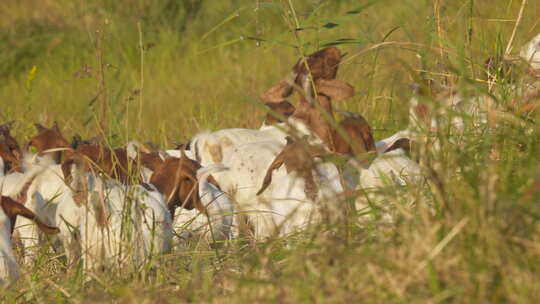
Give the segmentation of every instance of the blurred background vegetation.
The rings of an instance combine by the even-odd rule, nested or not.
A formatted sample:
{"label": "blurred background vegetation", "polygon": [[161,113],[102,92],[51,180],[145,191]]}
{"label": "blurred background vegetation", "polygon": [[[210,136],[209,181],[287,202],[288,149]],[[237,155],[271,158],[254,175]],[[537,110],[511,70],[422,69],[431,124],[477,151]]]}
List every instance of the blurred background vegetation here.
{"label": "blurred background vegetation", "polygon": [[[470,0],[456,1],[430,0],[331,0],[262,1],[258,0],[221,0],[217,1],[177,0],[146,1],[142,0],[5,0],[0,3],[0,88],[2,120],[13,119],[22,113],[26,121],[59,122],[68,129],[90,136],[96,135],[95,122],[104,118],[96,100],[105,98],[109,108],[107,118],[113,134],[154,140],[163,143],[172,138],[186,139],[199,130],[229,127],[257,127],[263,114],[257,103],[259,93],[284,76],[302,52],[307,53],[330,43],[337,43],[349,57],[341,67],[340,77],[354,85],[358,91],[354,98],[336,106],[364,114],[377,130],[388,132],[407,123],[406,109],[412,78],[404,64],[415,70],[426,70],[435,74],[470,61],[478,78],[483,60],[507,44],[521,1]],[[539,31],[540,2],[529,1],[514,44],[519,46]],[[295,26],[291,7],[300,24]],[[395,43],[376,47],[383,41]],[[22,125],[21,133],[29,129]],[[104,87],[100,86],[102,73]]]}

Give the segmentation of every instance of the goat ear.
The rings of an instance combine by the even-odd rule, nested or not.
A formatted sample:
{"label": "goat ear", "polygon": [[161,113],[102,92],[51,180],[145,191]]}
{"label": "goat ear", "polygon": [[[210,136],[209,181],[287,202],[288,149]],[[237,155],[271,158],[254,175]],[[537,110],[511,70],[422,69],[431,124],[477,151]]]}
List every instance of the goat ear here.
{"label": "goat ear", "polygon": [[[263,193],[271,183],[272,179],[273,171],[278,169],[284,164],[285,160],[285,153],[281,152],[281,153],[277,155],[275,159],[271,164],[267,170],[266,174],[263,180],[263,183],[256,195],[259,195]],[[289,145],[289,140],[288,143]]]}
{"label": "goat ear", "polygon": [[221,191],[222,191],[222,190],[219,184],[215,178],[212,175],[208,176],[208,177],[207,181],[212,184],[216,187]]}
{"label": "goat ear", "polygon": [[406,138],[401,138],[396,141],[389,147],[383,152],[386,153],[395,150],[402,148],[405,152],[410,153],[411,149],[411,143],[410,139]]}
{"label": "goat ear", "polygon": [[1,202],[2,207],[7,215],[9,217],[22,216],[35,222],[40,230],[47,234],[55,234],[59,233],[59,229],[55,227],[50,226],[46,224],[37,217],[32,211],[28,209],[23,205],[7,197],[2,197]]}
{"label": "goat ear", "polygon": [[354,87],[347,83],[339,80],[327,80],[321,79],[317,81],[316,85],[319,93],[325,95],[329,97],[334,101],[338,101],[349,98],[354,96]]}
{"label": "goat ear", "polygon": [[[306,56],[305,58],[309,67],[309,72],[306,67],[306,63],[301,59],[297,62],[293,68],[293,70],[301,76],[302,75],[306,76],[309,73],[311,73],[313,79],[335,79],[340,62],[343,57],[339,49],[333,46],[315,52],[311,54]],[[302,79],[296,79],[298,84],[302,84],[297,81]]]}
{"label": "goat ear", "polygon": [[371,128],[369,128],[363,131],[361,135],[364,146],[366,150],[366,152],[374,152],[378,151],[376,149],[375,143],[371,130]]}
{"label": "goat ear", "polygon": [[60,131],[57,121],[55,121],[52,128],[58,132],[60,132]]}
{"label": "goat ear", "polygon": [[34,125],[37,131],[41,132],[42,131],[46,130],[48,129],[39,123],[35,123]]}
{"label": "goat ear", "polygon": [[287,81],[283,80],[277,84],[264,92],[260,95],[260,99],[264,102],[280,102],[291,95],[293,91],[292,87]]}

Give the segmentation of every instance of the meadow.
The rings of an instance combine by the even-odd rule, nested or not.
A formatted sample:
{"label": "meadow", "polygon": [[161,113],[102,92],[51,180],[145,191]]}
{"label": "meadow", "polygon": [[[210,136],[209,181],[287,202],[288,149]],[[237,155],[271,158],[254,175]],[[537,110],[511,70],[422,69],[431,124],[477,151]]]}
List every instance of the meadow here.
{"label": "meadow", "polygon": [[[333,104],[338,109],[361,113],[370,123],[378,140],[407,126],[412,83],[425,79],[454,85],[471,94],[486,93],[485,59],[518,55],[521,46],[540,32],[540,2],[508,0],[272,0],[156,1],[133,0],[9,0],[0,2],[0,121],[15,120],[14,134],[22,144],[34,133],[34,121],[50,125],[56,120],[68,138],[77,132],[84,137],[100,135],[115,146],[133,139],[171,148],[173,141],[184,142],[200,131],[237,127],[259,128],[266,111],[257,97],[283,77],[300,56],[334,44],[346,54],[337,77],[355,86],[355,97]],[[450,134],[441,134],[441,148],[436,175],[429,175],[426,185],[412,185],[403,190],[417,198],[413,207],[404,205],[402,197],[392,192],[385,196],[387,205],[396,210],[397,219],[390,224],[373,217],[359,224],[365,214],[349,211],[345,220],[323,223],[296,235],[259,242],[232,242],[217,250],[197,243],[152,262],[153,271],[110,270],[86,280],[78,268],[67,269],[58,255],[45,249],[34,266],[25,268],[23,276],[11,287],[0,291],[1,303],[103,303],[253,302],[448,303],[539,303],[540,295],[540,129],[536,123],[539,111],[515,111],[480,132],[473,130],[451,141]],[[491,90],[499,105],[512,109],[514,98],[503,75]]]}

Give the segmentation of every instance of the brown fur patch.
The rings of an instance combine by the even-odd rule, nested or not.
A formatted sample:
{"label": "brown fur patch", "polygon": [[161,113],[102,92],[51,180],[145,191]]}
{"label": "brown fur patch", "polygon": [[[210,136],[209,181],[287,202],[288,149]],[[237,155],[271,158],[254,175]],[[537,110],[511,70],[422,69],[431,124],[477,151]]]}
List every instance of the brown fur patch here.
{"label": "brown fur patch", "polygon": [[[30,139],[27,146],[32,146],[36,148],[41,155],[45,150],[57,148],[69,148],[69,143],[63,136],[56,122],[51,128],[47,128],[39,124],[35,124],[38,134]],[[53,152],[53,157],[57,164],[61,163],[63,152],[58,150],[57,152]]]}
{"label": "brown fur patch", "polygon": [[355,117],[348,117],[340,122],[339,125],[348,136],[350,140],[348,140],[343,137],[336,131],[334,140],[335,148],[335,152],[352,156],[368,152],[376,152],[375,142],[373,138],[371,128],[368,122],[362,116],[358,115]]}
{"label": "brown fur patch", "polygon": [[164,160],[161,157],[158,152],[153,152],[149,153],[141,151],[140,151],[138,155],[139,155],[141,163],[141,165],[151,170],[152,171],[154,171],[163,164]]}
{"label": "brown fur patch", "polygon": [[280,81],[280,82],[266,91],[261,94],[260,98],[263,102],[274,103],[280,102],[292,94],[293,89],[291,85],[285,81]]}
{"label": "brown fur patch", "polygon": [[19,203],[24,204],[27,200],[27,193],[29,188],[34,180],[34,178],[31,179],[31,180],[24,184],[21,190],[13,199]]}
{"label": "brown fur patch", "polygon": [[[290,103],[288,101],[284,100],[280,102],[269,102],[265,103],[266,106],[270,108],[270,110],[277,113],[286,118],[290,117],[294,112],[296,108]],[[283,120],[278,117],[273,113],[269,111],[266,115],[265,119],[265,123],[269,125],[281,122],[283,122]]]}
{"label": "brown fur patch", "polygon": [[327,96],[334,101],[338,101],[346,99],[354,96],[354,87],[347,83],[339,80],[331,79],[325,80],[327,79],[321,79],[316,82],[316,86],[318,94],[321,94]]}
{"label": "brown fur patch", "polygon": [[293,71],[297,73],[296,83],[302,87],[301,79],[306,77],[306,76],[310,71],[314,80],[323,79],[335,79],[342,56],[340,50],[337,48],[332,46],[318,51],[306,56],[307,64],[309,67],[309,72],[304,61],[301,59],[297,62],[293,68]]}
{"label": "brown fur patch", "polygon": [[[133,180],[129,178],[128,167],[135,168],[136,165],[133,160],[129,159],[126,150],[123,148],[112,149],[95,144],[82,143],[78,145],[74,153],[79,156],[74,155],[69,159],[73,159],[82,156],[90,160],[90,168],[97,166],[95,169],[101,170],[104,173],[110,177],[118,180],[126,184],[133,184]],[[135,180],[135,185],[140,181]]]}
{"label": "brown fur patch", "polygon": [[295,172],[306,181],[305,189],[307,197],[313,201],[316,199],[317,188],[311,171],[315,168],[315,158],[327,154],[324,148],[321,147],[309,146],[306,142],[293,140],[291,137],[287,137],[287,144],[282,151],[276,156],[275,160],[271,163],[263,180],[263,184],[257,194],[258,195],[262,194],[271,183],[273,171],[278,169],[284,164],[287,172],[288,173]]}
{"label": "brown fur patch", "polygon": [[198,183],[196,177],[197,170],[201,167],[199,163],[184,156],[180,158],[170,157],[166,159],[160,167],[158,167],[151,177],[150,182],[166,199],[172,217],[174,217],[174,210],[178,207],[182,207],[186,209],[191,210],[195,208],[201,212],[206,213],[205,205],[203,206],[198,193]]}

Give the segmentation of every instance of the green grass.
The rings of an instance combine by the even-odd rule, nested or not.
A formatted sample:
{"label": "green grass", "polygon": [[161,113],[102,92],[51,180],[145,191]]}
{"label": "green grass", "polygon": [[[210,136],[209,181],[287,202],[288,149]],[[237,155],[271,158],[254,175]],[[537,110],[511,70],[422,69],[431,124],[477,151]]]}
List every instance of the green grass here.
{"label": "green grass", "polygon": [[[151,140],[167,147],[171,140],[186,140],[198,131],[234,127],[258,127],[264,114],[256,97],[287,73],[302,51],[306,54],[328,43],[337,42],[348,55],[341,66],[338,78],[350,83],[358,90],[355,98],[337,103],[334,107],[362,113],[372,125],[377,139],[407,126],[409,86],[418,74],[442,82],[441,74],[449,74],[448,81],[476,94],[484,89],[484,83],[473,80],[482,78],[484,59],[505,50],[522,2],[513,0],[403,1],[380,0],[276,1],[239,0],[197,1],[134,1],[9,0],[0,3],[0,106],[0,120],[17,120],[15,135],[24,142],[33,134],[32,122],[59,122],[68,137],[77,132],[86,137],[96,136],[101,120],[108,124],[107,135],[117,144],[129,139]],[[540,299],[540,161],[540,131],[535,123],[525,127],[505,120],[491,131],[474,129],[451,143],[443,137],[443,152],[438,158],[439,189],[431,177],[429,185],[412,186],[404,190],[418,194],[414,208],[404,207],[403,196],[386,194],[386,203],[397,211],[397,221],[389,225],[373,219],[361,226],[353,213],[347,219],[324,224],[300,235],[248,245],[234,244],[216,252],[201,245],[166,255],[151,275],[123,274],[110,270],[85,283],[77,269],[66,270],[53,253],[45,253],[11,289],[0,292],[0,302],[74,302],[91,303],[262,302],[471,303],[538,303]],[[540,1],[528,1],[510,53],[516,55],[520,46],[540,31]],[[105,90],[100,93],[98,54],[102,55]],[[496,93],[499,104],[509,104],[514,97]],[[107,117],[101,116],[100,102],[107,103]],[[302,30],[294,32],[295,14]],[[497,84],[497,91],[503,91],[505,84]],[[488,156],[495,150],[498,160]]]}

